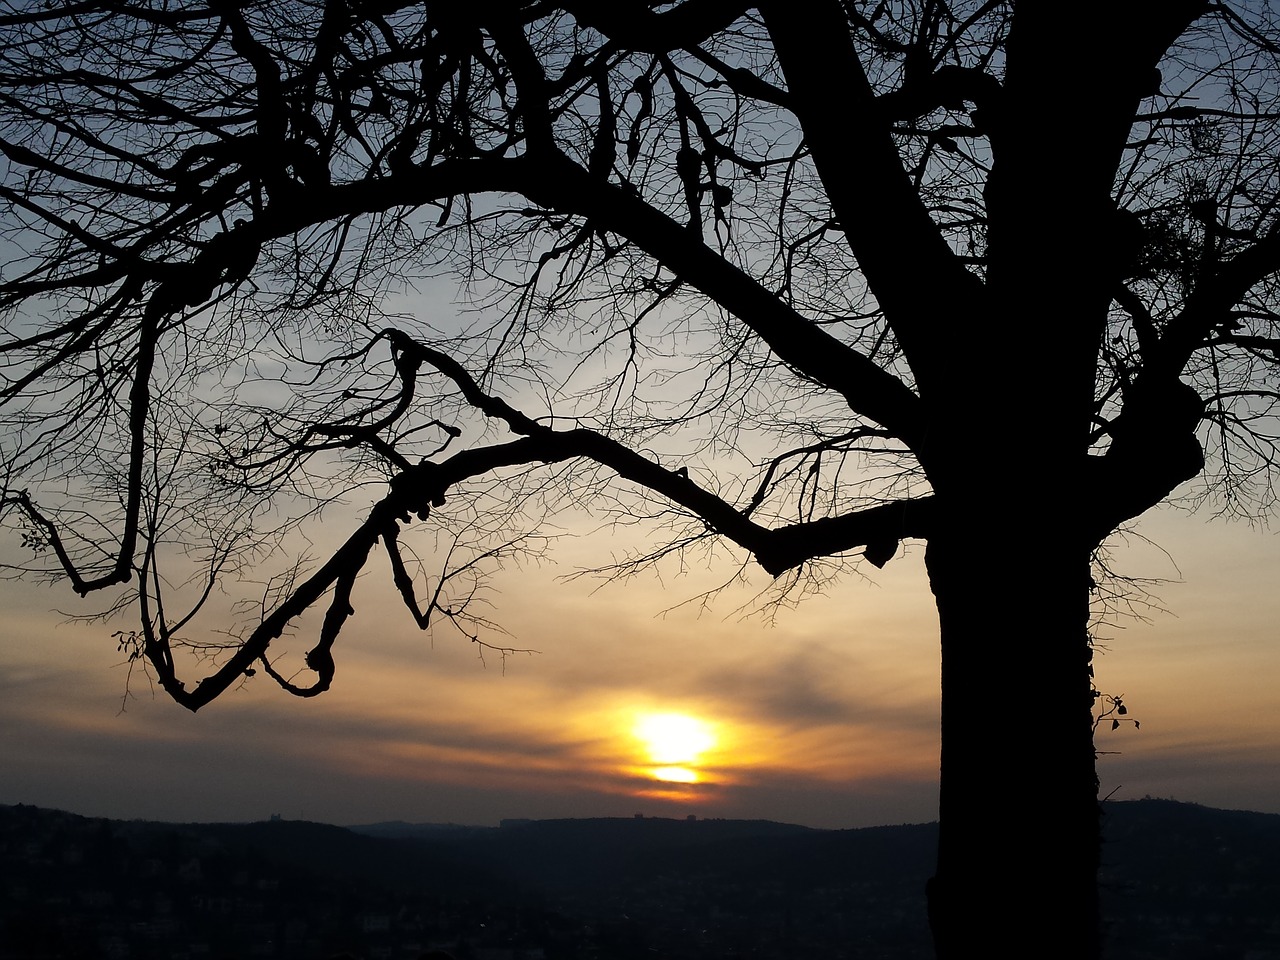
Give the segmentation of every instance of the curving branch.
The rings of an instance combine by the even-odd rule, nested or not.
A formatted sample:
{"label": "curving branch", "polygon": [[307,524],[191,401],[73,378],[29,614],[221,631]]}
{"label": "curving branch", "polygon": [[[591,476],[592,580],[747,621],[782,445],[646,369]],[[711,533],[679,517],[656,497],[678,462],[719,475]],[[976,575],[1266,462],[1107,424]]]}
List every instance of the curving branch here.
{"label": "curving branch", "polygon": [[666,11],[654,12],[648,5],[638,2],[598,3],[593,0],[573,0],[562,5],[579,23],[592,28],[629,49],[660,54],[674,48],[693,47],[729,27],[751,9],[752,4],[739,0],[687,0]]}
{"label": "curving branch", "polygon": [[821,519],[770,529],[751,521],[749,514],[693,482],[683,470],[670,470],[605,435],[585,428],[556,430],[539,423],[506,402],[484,391],[462,365],[445,353],[415,341],[397,330],[382,332],[404,354],[414,354],[450,378],[470,405],[525,437],[507,444],[460,453],[440,464],[425,462],[404,472],[391,482],[406,490],[415,490],[412,511],[422,516],[443,499],[456,465],[465,464],[465,475],[471,477],[479,464],[488,461],[495,467],[534,462],[555,462],[583,457],[607,467],[621,477],[657,493],[702,519],[710,528],[751,552],[766,571],[775,576],[817,557],[869,545],[872,562],[884,555],[886,543],[895,545],[903,538],[927,538],[932,509],[929,498],[882,504],[839,517]]}

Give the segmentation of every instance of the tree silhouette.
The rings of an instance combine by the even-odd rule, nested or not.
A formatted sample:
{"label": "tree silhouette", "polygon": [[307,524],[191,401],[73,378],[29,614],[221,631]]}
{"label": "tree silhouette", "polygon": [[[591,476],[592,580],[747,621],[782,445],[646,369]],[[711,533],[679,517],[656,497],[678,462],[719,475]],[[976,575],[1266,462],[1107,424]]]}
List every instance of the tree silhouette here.
{"label": "tree silhouette", "polygon": [[[1275,451],[1276,273],[1280,265],[1276,24],[1259,4],[1140,0],[1104,9],[1006,2],[680,2],[293,0],[3,4],[0,74],[3,228],[3,516],[33,550],[29,568],[64,576],[80,595],[128,584],[116,605],[138,604],[139,627],[117,638],[178,703],[195,710],[261,669],[298,696],[328,689],[354,582],[379,545],[413,619],[490,643],[478,601],[488,563],[533,549],[544,514],[582,501],[654,532],[656,547],[626,565],[728,539],[776,578],[779,591],[802,591],[864,561],[882,567],[907,539],[923,540],[942,642],[941,839],[929,910],[938,955],[1023,956],[1052,940],[1061,956],[1097,956],[1098,815],[1089,626],[1093,553],[1110,533],[1198,476],[1191,493],[1243,513],[1270,508]],[[311,563],[297,536],[325,505],[358,484],[377,491],[369,514],[330,555]],[[193,618],[218,587],[261,570],[270,556],[287,556],[230,636],[200,632]],[[992,691],[1025,689],[1032,719],[1002,739],[1021,769],[1012,799],[990,740]],[[474,310],[465,324],[435,322],[408,293],[447,277]],[[271,644],[312,606],[325,612],[305,665],[273,662]],[[444,562],[431,574],[407,538],[423,531]]]}

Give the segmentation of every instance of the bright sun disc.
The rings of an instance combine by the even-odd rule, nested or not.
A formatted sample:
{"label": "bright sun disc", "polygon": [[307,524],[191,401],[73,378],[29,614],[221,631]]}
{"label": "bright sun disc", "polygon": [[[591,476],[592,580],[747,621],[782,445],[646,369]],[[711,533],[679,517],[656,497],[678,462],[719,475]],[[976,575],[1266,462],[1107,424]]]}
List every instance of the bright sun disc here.
{"label": "bright sun disc", "polygon": [[695,764],[698,758],[715,744],[715,738],[708,724],[688,715],[672,713],[642,715],[634,729],[634,734],[644,745],[651,763],[660,767],[687,767]]}

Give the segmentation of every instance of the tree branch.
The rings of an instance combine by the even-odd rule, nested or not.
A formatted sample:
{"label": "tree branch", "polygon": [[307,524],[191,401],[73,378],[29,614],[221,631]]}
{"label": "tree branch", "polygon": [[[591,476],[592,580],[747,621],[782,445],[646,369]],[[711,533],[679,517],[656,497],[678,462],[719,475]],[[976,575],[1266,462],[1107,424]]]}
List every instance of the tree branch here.
{"label": "tree branch", "polygon": [[585,428],[557,431],[541,424],[504,401],[483,391],[472,376],[449,355],[418,343],[397,330],[384,333],[403,353],[415,353],[454,382],[468,403],[488,416],[500,420],[525,439],[503,445],[460,453],[438,465],[426,462],[405,472],[392,483],[416,490],[413,509],[426,511],[434,500],[442,501],[451,477],[461,466],[464,476],[475,475],[479,463],[487,460],[494,467],[534,461],[553,462],[582,457],[604,465],[622,477],[662,495],[700,518],[712,529],[751,552],[763,568],[774,576],[818,556],[875,544],[877,557],[883,544],[907,537],[925,537],[932,508],[917,501],[885,504],[835,518],[825,518],[771,530],[751,521],[745,512],[694,483],[684,471],[671,471],[608,437]]}
{"label": "tree branch", "polygon": [[634,0],[614,0],[602,3],[597,0],[572,0],[561,4],[579,23],[593,28],[626,48],[641,52],[662,53],[678,48],[696,46],[711,36],[727,28],[753,5],[743,0],[686,0],[672,9],[659,13],[653,12],[648,4]]}
{"label": "tree branch", "polygon": [[780,359],[804,376],[842,395],[852,410],[882,425],[910,445],[919,439],[922,430],[919,398],[897,377],[803,317],[754,279],[701,242],[701,238],[625,189],[591,178],[581,167],[561,154],[552,157],[528,158],[515,188],[533,201],[554,209],[589,217],[595,223],[626,238],[733,315],[759,336]]}
{"label": "tree branch", "polygon": [[899,341],[924,394],[936,378],[954,359],[952,344],[957,336],[973,337],[970,324],[956,319],[979,316],[983,283],[966,269],[945,241],[903,167],[886,112],[879,107],[850,36],[847,22],[836,0],[802,4],[776,0],[761,7],[786,78],[796,114],[833,209],[870,288]]}
{"label": "tree branch", "polygon": [[1200,282],[1186,301],[1182,310],[1167,326],[1156,355],[1148,366],[1165,376],[1179,376],[1194,352],[1207,341],[1215,328],[1226,325],[1232,318],[1231,312],[1256,284],[1280,272],[1280,226],[1275,226],[1264,238],[1219,266],[1214,272]]}

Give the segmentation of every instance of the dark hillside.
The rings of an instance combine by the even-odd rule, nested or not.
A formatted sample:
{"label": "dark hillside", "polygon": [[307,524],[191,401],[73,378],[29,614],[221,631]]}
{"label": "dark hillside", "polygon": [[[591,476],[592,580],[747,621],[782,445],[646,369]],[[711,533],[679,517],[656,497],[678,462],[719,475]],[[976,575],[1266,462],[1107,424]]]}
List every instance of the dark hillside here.
{"label": "dark hillside", "polygon": [[[517,960],[613,960],[658,956],[669,960],[823,958],[924,960],[932,955],[924,919],[923,885],[931,870],[937,828],[933,824],[827,831],[761,821],[626,819],[512,821],[500,828],[391,824],[349,829],[313,823],[276,820],[244,824],[174,824],[110,821],[17,805],[0,808],[0,960],[50,960],[108,956],[122,960],[168,960],[180,956],[231,960],[253,955],[288,960],[320,960],[338,954],[411,960],[430,947]],[[1280,960],[1280,816],[1217,810],[1163,800],[1106,804],[1103,891],[1109,960]]]}

